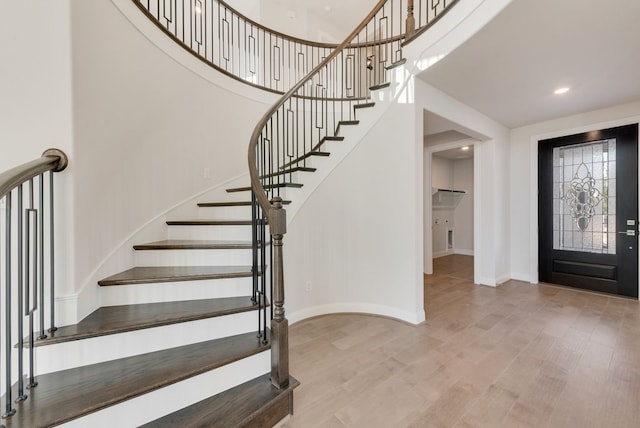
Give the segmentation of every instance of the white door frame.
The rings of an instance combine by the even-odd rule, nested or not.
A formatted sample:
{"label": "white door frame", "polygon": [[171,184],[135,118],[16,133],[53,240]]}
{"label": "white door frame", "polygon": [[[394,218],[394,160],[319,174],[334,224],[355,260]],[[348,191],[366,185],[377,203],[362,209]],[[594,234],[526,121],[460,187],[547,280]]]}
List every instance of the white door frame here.
{"label": "white door frame", "polygon": [[[424,147],[425,156],[424,163],[425,178],[424,187],[424,274],[433,274],[433,235],[431,226],[433,221],[432,202],[431,191],[432,193],[432,158],[434,153],[446,150],[454,149],[474,145],[474,181],[473,186],[474,190],[473,209],[474,237],[474,256],[478,252],[479,234],[478,226],[479,210],[479,198],[476,196],[479,194],[480,168],[479,157],[476,150],[481,141],[471,138]],[[474,257],[474,283],[478,283],[478,277],[479,269],[477,265],[479,258]]]}

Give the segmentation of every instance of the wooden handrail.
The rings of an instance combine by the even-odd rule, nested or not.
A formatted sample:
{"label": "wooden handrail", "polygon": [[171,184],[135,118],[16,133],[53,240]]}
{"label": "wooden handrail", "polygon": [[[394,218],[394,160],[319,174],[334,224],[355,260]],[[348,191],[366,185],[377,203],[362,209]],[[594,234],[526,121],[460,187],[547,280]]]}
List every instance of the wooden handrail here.
{"label": "wooden handrail", "polygon": [[405,46],[415,40],[419,37],[436,23],[449,12],[452,8],[459,0],[448,0],[450,1],[442,12],[438,14],[430,21],[426,25],[419,27],[421,28],[415,29],[410,35],[408,29],[407,32],[406,37],[402,45]]}
{"label": "wooden handrail", "polygon": [[64,170],[68,163],[68,159],[66,155],[63,151],[56,149],[49,149],[43,153],[42,157],[12,168],[0,174],[0,199],[8,193],[21,184],[45,172],[50,171],[58,172]]}

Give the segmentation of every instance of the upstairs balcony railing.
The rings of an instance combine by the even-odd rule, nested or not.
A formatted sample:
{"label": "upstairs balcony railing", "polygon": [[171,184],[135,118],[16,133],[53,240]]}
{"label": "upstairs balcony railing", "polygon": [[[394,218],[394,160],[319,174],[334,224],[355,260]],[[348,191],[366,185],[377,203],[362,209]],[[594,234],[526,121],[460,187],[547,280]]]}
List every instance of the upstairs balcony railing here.
{"label": "upstairs balcony railing", "polygon": [[[310,41],[290,36],[268,28],[243,15],[222,0],[132,0],[145,15],[173,40],[196,57],[217,70],[243,82],[276,93],[284,93],[296,84],[336,48],[337,44]],[[387,65],[398,60],[401,54],[401,45],[404,39],[426,27],[454,2],[453,0],[418,0],[414,8],[414,0],[389,0],[384,5],[385,13],[378,17],[379,21],[369,26],[367,34],[361,34],[358,40],[360,53],[354,55],[353,60],[364,61],[376,51],[373,41],[386,40],[385,52],[379,52],[376,61]],[[342,76],[349,77],[346,71],[335,70],[335,77]],[[359,67],[350,63],[344,64],[355,72]],[[380,72],[377,66],[373,68],[374,73]],[[351,52],[356,50],[352,45]]]}

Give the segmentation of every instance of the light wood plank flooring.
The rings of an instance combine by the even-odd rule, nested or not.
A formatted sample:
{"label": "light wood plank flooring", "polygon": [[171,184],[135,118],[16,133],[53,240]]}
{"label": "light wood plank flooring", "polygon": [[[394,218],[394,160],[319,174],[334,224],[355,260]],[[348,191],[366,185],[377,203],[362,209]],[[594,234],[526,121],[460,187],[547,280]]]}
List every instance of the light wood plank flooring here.
{"label": "light wood plank flooring", "polygon": [[510,281],[497,288],[472,285],[465,259],[438,260],[435,275],[425,277],[427,323],[416,326],[381,317],[346,314],[324,316],[303,321],[291,326],[291,371],[302,383],[295,393],[295,414],[282,423],[282,427],[563,427],[640,427],[640,305],[635,301],[544,285],[535,286],[517,281]]}

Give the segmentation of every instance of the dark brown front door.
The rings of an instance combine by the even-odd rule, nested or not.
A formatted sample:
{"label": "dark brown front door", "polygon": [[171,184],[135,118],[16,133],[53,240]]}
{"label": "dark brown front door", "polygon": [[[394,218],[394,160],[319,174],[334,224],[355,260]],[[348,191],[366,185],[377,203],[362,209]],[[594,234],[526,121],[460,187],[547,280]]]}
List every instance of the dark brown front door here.
{"label": "dark brown front door", "polygon": [[559,284],[633,297],[638,296],[638,124],[539,141],[539,279],[543,282]]}

